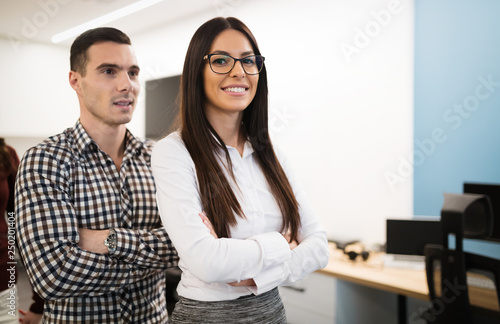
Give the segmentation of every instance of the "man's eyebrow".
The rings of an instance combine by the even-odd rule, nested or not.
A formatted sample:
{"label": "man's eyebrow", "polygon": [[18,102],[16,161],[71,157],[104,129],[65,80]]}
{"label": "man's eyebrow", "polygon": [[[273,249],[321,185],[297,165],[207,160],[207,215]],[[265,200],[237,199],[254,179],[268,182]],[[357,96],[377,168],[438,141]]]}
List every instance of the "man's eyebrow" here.
{"label": "man's eyebrow", "polygon": [[[108,68],[111,68],[119,70],[123,70],[124,69],[120,66],[116,64],[110,63],[103,63],[96,67],[96,71],[97,70]],[[128,69],[131,70],[136,70],[140,71],[140,70],[139,66],[135,65],[133,65]]]}

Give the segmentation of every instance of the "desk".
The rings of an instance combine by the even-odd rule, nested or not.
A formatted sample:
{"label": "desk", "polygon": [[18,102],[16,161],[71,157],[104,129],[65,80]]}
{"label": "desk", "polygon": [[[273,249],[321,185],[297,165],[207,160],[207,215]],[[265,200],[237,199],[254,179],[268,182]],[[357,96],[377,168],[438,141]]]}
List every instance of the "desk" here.
{"label": "desk", "polygon": [[[407,323],[406,306],[406,297],[411,297],[423,300],[429,301],[429,293],[427,285],[426,275],[424,270],[420,270],[384,267],[382,261],[383,253],[371,253],[370,257],[367,262],[359,261],[350,261],[342,252],[331,245],[330,250],[330,259],[328,265],[317,272],[343,280],[373,288],[394,293],[398,295],[398,323]],[[493,291],[487,291],[483,289],[474,288],[469,290],[469,297],[472,305],[479,307],[498,311],[498,306],[495,301],[496,297]]]}

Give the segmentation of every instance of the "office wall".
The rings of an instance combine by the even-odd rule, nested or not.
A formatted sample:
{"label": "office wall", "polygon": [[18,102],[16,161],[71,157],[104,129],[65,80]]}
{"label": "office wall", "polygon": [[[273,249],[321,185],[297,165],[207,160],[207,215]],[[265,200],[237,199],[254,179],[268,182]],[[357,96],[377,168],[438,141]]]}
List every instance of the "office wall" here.
{"label": "office wall", "polygon": [[[442,192],[463,193],[463,181],[475,182],[500,183],[500,128],[498,124],[500,117],[500,66],[498,58],[500,57],[500,22],[497,17],[500,10],[500,2],[492,0],[417,0],[415,4],[415,124],[414,209],[416,215],[439,215],[443,200]],[[466,242],[465,248],[476,252],[500,257],[500,244],[484,244],[470,240]]]}
{"label": "office wall", "polygon": [[78,104],[76,97],[68,82],[69,60],[69,51],[62,47],[26,42],[22,43],[4,38],[0,38],[0,51],[2,59],[0,61],[0,91],[2,98],[2,103],[0,107],[0,136],[13,136],[36,137],[52,135],[75,123],[79,115]]}

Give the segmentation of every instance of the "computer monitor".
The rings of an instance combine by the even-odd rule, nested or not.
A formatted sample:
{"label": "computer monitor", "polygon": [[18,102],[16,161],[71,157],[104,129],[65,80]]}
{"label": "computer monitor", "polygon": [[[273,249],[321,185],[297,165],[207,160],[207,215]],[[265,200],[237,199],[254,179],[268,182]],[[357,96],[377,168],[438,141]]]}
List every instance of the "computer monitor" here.
{"label": "computer monitor", "polygon": [[489,196],[491,204],[493,211],[493,232],[491,236],[484,239],[492,241],[500,242],[500,184],[496,184],[476,183],[466,182],[463,189],[464,193],[479,194],[483,194]]}
{"label": "computer monitor", "polygon": [[438,219],[433,220],[413,219],[386,219],[386,250],[387,254],[417,255],[424,256],[424,248],[426,244],[442,244],[442,236],[441,225]]}

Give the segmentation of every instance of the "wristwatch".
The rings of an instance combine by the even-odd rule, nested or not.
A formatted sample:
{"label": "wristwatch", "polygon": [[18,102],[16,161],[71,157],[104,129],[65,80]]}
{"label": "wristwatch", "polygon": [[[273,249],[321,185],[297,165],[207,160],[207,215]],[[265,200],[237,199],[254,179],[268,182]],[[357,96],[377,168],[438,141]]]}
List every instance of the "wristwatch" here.
{"label": "wristwatch", "polygon": [[117,245],[117,239],[116,232],[112,227],[109,232],[109,233],[108,237],[104,240],[104,244],[108,249],[109,254],[111,255],[116,251]]}

